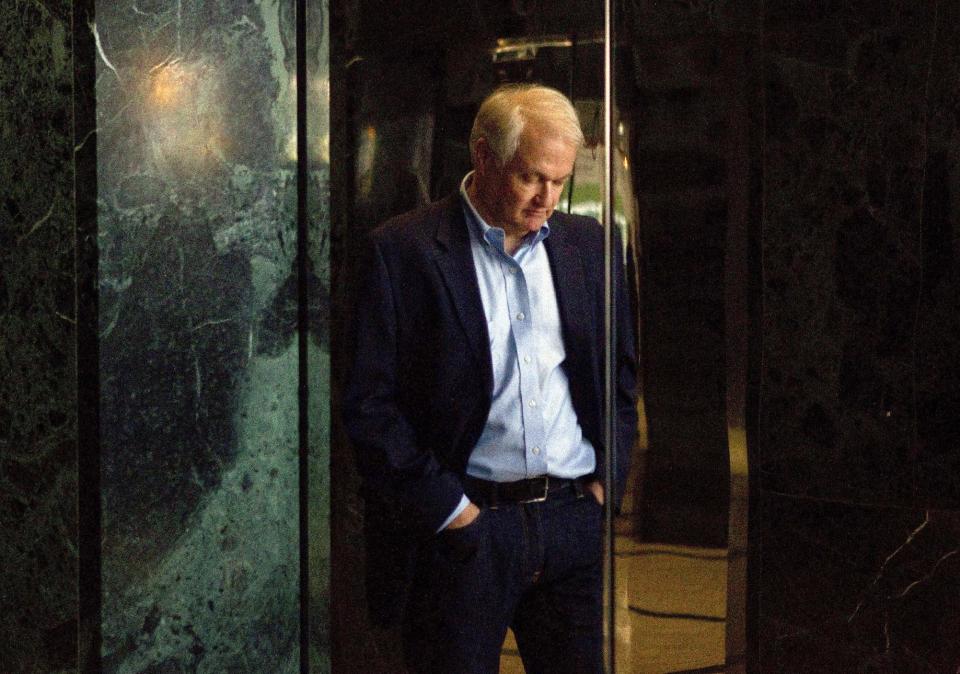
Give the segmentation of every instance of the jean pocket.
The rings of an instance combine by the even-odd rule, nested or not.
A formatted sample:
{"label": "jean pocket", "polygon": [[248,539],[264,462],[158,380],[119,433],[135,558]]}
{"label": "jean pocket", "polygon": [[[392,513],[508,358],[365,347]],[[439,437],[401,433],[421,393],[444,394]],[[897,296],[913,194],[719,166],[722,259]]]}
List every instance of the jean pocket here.
{"label": "jean pocket", "polygon": [[445,529],[437,534],[437,543],[443,556],[455,562],[462,563],[470,560],[476,553],[482,540],[482,525],[486,518],[487,509],[482,509],[474,520],[465,526],[453,529]]}

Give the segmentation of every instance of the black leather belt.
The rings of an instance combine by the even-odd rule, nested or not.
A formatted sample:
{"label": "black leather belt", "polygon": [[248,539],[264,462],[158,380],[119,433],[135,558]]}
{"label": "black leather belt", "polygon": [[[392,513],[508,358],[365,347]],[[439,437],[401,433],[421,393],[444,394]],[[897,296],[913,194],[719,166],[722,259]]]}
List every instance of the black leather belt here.
{"label": "black leather belt", "polygon": [[542,502],[561,491],[572,486],[580,497],[583,493],[585,480],[581,478],[574,479],[543,476],[510,482],[494,482],[466,476],[464,480],[465,491],[471,500],[487,507],[493,508],[500,504],[509,503],[513,504]]}

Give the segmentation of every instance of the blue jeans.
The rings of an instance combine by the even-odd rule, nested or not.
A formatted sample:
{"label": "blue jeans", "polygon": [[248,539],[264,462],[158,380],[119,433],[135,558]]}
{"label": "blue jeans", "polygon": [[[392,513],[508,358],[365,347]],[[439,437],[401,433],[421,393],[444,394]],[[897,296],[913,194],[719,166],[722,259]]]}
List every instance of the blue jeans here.
{"label": "blue jeans", "polygon": [[500,652],[508,626],[513,629],[527,674],[602,674],[602,553],[601,540],[602,508],[591,495],[568,486],[543,502],[483,507],[475,521],[463,528],[439,533],[421,548],[404,627],[405,656],[411,671],[427,674],[494,674],[498,672]]}

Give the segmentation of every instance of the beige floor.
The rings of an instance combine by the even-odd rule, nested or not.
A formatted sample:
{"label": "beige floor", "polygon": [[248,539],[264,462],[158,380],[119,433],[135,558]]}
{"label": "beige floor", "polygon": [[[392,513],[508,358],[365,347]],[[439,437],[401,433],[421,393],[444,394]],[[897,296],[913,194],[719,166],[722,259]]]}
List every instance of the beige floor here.
{"label": "beige floor", "polygon": [[[617,559],[616,618],[616,654],[618,674],[656,674],[712,667],[724,662],[726,595],[727,551],[683,546],[637,543],[627,536],[618,536],[616,544]],[[512,634],[508,634],[501,660],[500,674],[524,674]]]}

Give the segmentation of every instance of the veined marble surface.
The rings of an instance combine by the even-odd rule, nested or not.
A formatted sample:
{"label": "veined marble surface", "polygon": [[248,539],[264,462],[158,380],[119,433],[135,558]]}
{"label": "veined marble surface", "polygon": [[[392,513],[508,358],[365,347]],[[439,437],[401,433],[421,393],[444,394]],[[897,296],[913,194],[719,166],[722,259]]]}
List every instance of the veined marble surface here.
{"label": "veined marble surface", "polygon": [[77,622],[77,507],[76,317],[74,282],[74,238],[72,94],[71,2],[0,3],[0,186],[0,484],[0,671],[66,671],[76,666]]}

